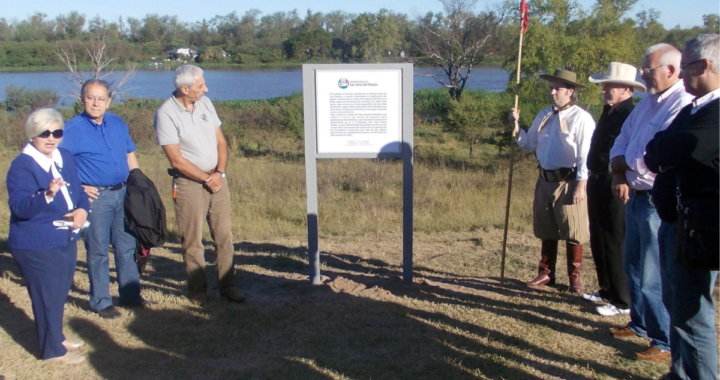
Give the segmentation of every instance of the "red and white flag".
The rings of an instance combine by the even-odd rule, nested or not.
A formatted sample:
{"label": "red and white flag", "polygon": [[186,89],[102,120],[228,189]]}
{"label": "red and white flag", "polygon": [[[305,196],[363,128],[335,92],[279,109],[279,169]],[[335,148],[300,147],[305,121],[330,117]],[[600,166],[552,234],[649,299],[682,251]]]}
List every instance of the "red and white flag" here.
{"label": "red and white flag", "polygon": [[528,7],[525,0],[521,0],[520,10],[520,14],[522,25],[522,29],[521,34],[525,33],[527,29],[529,24],[528,15]]}

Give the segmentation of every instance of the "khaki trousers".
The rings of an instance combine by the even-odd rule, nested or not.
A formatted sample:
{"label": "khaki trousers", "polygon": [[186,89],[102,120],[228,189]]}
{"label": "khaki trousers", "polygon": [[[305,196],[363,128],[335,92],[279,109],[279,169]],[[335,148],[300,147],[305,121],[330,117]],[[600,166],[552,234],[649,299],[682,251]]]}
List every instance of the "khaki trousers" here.
{"label": "khaki trousers", "polygon": [[574,244],[586,244],[589,240],[589,223],[587,207],[587,200],[577,204],[573,204],[573,197],[578,181],[549,182],[539,177],[536,183],[533,210],[534,233],[537,238],[544,240],[564,240]]}
{"label": "khaki trousers", "polygon": [[182,177],[174,179],[177,190],[177,195],[174,201],[176,217],[181,238],[189,294],[206,293],[207,289],[207,283],[205,269],[204,247],[202,241],[203,221],[207,220],[211,235],[216,247],[217,274],[221,294],[228,288],[234,287],[235,272],[233,263],[234,249],[232,241],[231,222],[231,210],[230,193],[227,180],[223,178],[223,185],[218,193],[212,194],[200,183]]}

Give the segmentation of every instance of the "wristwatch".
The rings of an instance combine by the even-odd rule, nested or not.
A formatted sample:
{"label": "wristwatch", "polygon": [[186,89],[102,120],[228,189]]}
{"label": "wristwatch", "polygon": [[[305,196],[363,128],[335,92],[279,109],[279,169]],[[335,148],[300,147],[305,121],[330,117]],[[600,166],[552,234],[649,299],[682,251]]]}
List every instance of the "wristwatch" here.
{"label": "wristwatch", "polygon": [[221,178],[226,178],[226,174],[225,173],[221,171],[216,171],[221,174]]}

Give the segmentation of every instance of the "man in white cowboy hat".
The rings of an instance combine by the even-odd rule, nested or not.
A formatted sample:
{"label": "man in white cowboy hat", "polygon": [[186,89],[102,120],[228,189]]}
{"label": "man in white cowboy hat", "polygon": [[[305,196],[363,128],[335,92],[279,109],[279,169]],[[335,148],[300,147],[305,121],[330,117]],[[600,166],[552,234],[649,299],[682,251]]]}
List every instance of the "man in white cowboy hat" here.
{"label": "man in white cowboy hat", "polygon": [[605,105],[593,135],[587,165],[590,172],[587,189],[588,199],[588,210],[590,226],[590,243],[598,280],[599,290],[592,293],[584,294],[583,298],[588,301],[605,304],[596,308],[597,312],[604,316],[626,315],[630,313],[630,298],[626,274],[623,267],[625,223],[625,205],[621,200],[613,196],[611,189],[613,176],[608,170],[610,150],[626,119],[634,108],[632,97],[634,88],[645,93],[645,86],[636,81],[637,69],[632,65],[611,61],[605,74],[600,73],[589,77],[589,82],[601,85],[603,98]]}
{"label": "man in white cowboy hat", "polygon": [[646,145],[658,132],[666,129],[681,109],[692,101],[692,96],[686,92],[679,76],[681,53],[672,45],[660,43],[648,48],[644,55],[641,72],[649,94],[638,103],[625,122],[610,152],[611,161],[609,170],[613,172],[613,194],[626,203],[625,222],[625,257],[624,266],[628,279],[628,286],[631,300],[630,311],[631,320],[627,326],[610,328],[612,335],[619,338],[637,335],[651,339],[650,347],[636,353],[639,360],[664,361],[670,357],[670,340],[669,335],[670,317],[663,303],[663,291],[659,251],[658,232],[661,221],[650,193],[656,176],[645,164],[644,157]]}
{"label": "man in white cowboy hat", "polygon": [[[539,113],[527,131],[516,130],[516,141],[523,150],[529,152],[534,151],[539,162],[539,177],[536,183],[533,210],[533,223],[535,236],[542,240],[541,258],[537,277],[527,283],[531,288],[555,284],[555,268],[559,240],[566,240],[567,270],[571,292],[582,293],[584,289],[580,277],[580,271],[583,256],[582,245],[589,240],[589,231],[586,198],[586,187],[589,174],[586,164],[591,139],[595,126],[595,122],[589,113],[574,104],[577,97],[576,88],[586,87],[578,83],[576,73],[571,71],[558,69],[551,75],[540,75],[541,79],[550,82],[550,94],[553,105]],[[509,117],[511,121],[519,120],[519,110],[511,110]]]}

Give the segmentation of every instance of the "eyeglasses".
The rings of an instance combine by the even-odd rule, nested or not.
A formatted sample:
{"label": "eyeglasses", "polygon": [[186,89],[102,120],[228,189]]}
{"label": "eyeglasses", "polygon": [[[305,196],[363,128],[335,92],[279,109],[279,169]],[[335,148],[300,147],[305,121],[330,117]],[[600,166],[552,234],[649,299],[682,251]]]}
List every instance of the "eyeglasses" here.
{"label": "eyeglasses", "polygon": [[106,99],[108,98],[103,97],[86,96],[85,99],[87,102],[94,103],[97,99],[97,101],[102,103],[108,100]]}
{"label": "eyeglasses", "polygon": [[49,138],[52,135],[54,139],[59,139],[63,137],[64,133],[65,132],[61,129],[55,129],[57,130],[49,131],[51,130],[46,130],[36,136],[43,139],[45,139]]}
{"label": "eyeglasses", "polygon": [[656,69],[660,68],[661,67],[668,66],[666,65],[658,65],[658,66],[647,68],[642,68],[638,70],[638,71],[641,76],[645,74],[649,74],[652,75]]}
{"label": "eyeglasses", "polygon": [[705,59],[698,59],[698,60],[685,64],[680,66],[681,70],[685,70],[687,67],[704,60]]}

